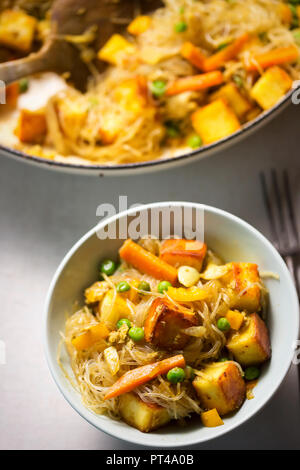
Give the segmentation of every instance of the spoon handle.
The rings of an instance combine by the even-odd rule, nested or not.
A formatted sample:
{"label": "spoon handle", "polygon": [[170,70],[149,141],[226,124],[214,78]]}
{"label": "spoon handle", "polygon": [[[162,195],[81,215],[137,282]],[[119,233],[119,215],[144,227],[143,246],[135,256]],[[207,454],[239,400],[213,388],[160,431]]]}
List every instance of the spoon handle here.
{"label": "spoon handle", "polygon": [[30,54],[29,56],[24,58],[0,64],[0,79],[7,85],[29,75],[40,72],[53,70],[53,60],[51,60],[51,56],[50,51],[52,46],[48,44],[43,47],[39,52]]}

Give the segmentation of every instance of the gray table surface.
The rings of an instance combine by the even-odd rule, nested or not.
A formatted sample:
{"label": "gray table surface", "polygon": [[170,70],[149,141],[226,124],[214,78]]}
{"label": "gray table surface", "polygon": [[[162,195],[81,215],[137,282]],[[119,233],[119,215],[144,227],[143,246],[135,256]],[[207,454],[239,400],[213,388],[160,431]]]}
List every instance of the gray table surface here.
{"label": "gray table surface", "polygon": [[[110,437],[95,429],[81,418],[67,403],[60,394],[50,375],[44,358],[41,329],[44,299],[52,276],[62,257],[81,236],[97,223],[96,207],[103,202],[111,202],[117,205],[119,195],[127,195],[129,204],[168,200],[186,200],[206,203],[229,211],[243,218],[269,236],[269,229],[262,202],[258,178],[259,171],[273,167],[290,169],[298,215],[300,206],[300,175],[299,138],[300,106],[291,106],[265,128],[227,151],[182,168],[137,177],[109,178],[94,178],[49,172],[0,156],[0,340],[6,344],[6,365],[0,365],[0,449],[132,449],[139,448]],[[268,405],[252,420],[236,430],[216,440],[194,447],[201,449],[300,449],[300,422],[299,393],[296,369],[293,365],[282,386]]]}

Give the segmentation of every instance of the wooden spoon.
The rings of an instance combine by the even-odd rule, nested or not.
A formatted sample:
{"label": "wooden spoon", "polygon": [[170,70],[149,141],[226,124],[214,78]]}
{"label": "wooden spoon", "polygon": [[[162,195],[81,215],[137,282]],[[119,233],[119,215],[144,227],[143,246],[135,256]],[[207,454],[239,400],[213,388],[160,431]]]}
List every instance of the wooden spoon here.
{"label": "wooden spoon", "polygon": [[[78,89],[85,91],[90,72],[86,64],[81,60],[79,48],[65,40],[64,36],[78,36],[86,32],[92,27],[97,27],[96,38],[92,46],[97,50],[107,41],[112,34],[122,31],[135,15],[139,2],[131,0],[55,0],[51,9],[51,32],[48,39],[39,52],[31,54],[27,57],[21,59],[0,64],[0,80],[8,84],[35,73],[47,71],[53,71],[59,73],[69,72],[71,80]],[[163,4],[160,0],[142,0],[140,12],[152,11]],[[105,64],[99,62],[99,69],[104,68]]]}

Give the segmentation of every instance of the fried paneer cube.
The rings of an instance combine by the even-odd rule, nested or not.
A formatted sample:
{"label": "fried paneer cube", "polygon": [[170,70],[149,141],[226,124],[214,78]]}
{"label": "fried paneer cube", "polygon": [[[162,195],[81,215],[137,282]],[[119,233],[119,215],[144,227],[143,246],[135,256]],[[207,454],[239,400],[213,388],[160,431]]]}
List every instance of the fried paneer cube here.
{"label": "fried paneer cube", "polygon": [[203,262],[207,252],[207,245],[202,242],[193,240],[175,239],[170,239],[163,242],[161,247],[160,258],[169,264],[173,265],[177,268],[181,266],[189,266],[193,267],[199,271],[201,271]]}
{"label": "fried paneer cube", "polygon": [[16,129],[15,130],[15,134],[21,142],[26,143],[41,143],[45,137],[47,132],[47,123],[44,109],[36,110],[32,111],[23,108],[20,112]]}
{"label": "fried paneer cube", "polygon": [[192,116],[192,123],[195,130],[201,137],[205,145],[211,144],[232,134],[240,129],[240,123],[236,115],[225,99],[220,98],[205,106],[196,111]]}
{"label": "fried paneer cube", "polygon": [[110,63],[114,65],[118,65],[126,55],[130,55],[135,53],[136,49],[134,45],[122,36],[118,34],[114,34],[101,49],[98,53],[98,57],[99,59]]}
{"label": "fried paneer cube", "polygon": [[244,310],[250,313],[258,311],[260,308],[261,291],[260,284],[260,278],[257,264],[251,263],[230,263],[226,266],[230,267],[228,274],[223,279],[227,287],[232,288],[234,293],[230,307],[233,309]]}
{"label": "fried paneer cube", "polygon": [[189,314],[181,310],[167,299],[158,298],[153,301],[150,307],[144,326],[145,336],[146,341],[164,349],[173,350],[181,349],[186,345],[190,338],[182,332],[182,330],[198,324],[198,320],[195,314]]}
{"label": "fried paneer cube", "polygon": [[211,101],[213,101],[220,98],[224,98],[229,104],[239,119],[243,119],[246,113],[250,111],[252,107],[251,103],[245,98],[234,83],[230,82],[222,87],[211,95]]}
{"label": "fried paneer cube", "polygon": [[166,408],[161,407],[155,404],[144,403],[135,393],[126,393],[120,397],[119,404],[119,413],[126,423],[136,428],[142,432],[149,432],[158,428],[166,424],[170,421],[170,416]]}
{"label": "fried paneer cube", "polygon": [[249,315],[244,327],[237,333],[232,335],[229,339],[226,346],[233,355],[237,362],[244,366],[250,366],[262,363],[269,359],[271,355],[271,351],[269,335],[267,327],[265,323],[256,312],[250,315]]}
{"label": "fried paneer cube", "polygon": [[57,111],[59,119],[60,125],[63,131],[67,138],[77,138],[80,134],[80,132],[84,125],[86,121],[87,115],[87,111],[84,106],[80,105],[74,94],[74,100],[70,99],[59,99],[57,105]]}
{"label": "fried paneer cube", "polygon": [[240,368],[232,362],[213,363],[208,365],[200,371],[205,375],[199,376],[192,382],[194,387],[200,400],[201,406],[207,410],[216,409],[221,417],[239,408],[245,400],[246,392],[246,386],[239,369]]}
{"label": "fried paneer cube", "polygon": [[291,78],[286,71],[281,68],[277,66],[273,66],[267,70],[255,84],[250,92],[251,97],[265,110],[267,110],[271,108],[291,89],[293,82]]}
{"label": "fried paneer cube", "polygon": [[4,10],[0,15],[0,44],[5,46],[25,53],[30,51],[34,36],[37,24],[37,20],[33,17],[28,15],[24,12],[15,10]]}

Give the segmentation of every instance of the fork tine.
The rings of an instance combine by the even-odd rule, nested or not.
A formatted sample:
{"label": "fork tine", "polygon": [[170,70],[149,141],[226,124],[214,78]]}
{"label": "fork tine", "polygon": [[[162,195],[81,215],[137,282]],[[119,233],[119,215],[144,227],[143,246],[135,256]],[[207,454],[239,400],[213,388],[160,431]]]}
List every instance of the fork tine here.
{"label": "fork tine", "polygon": [[279,240],[278,233],[275,221],[273,215],[273,213],[268,191],[267,187],[267,183],[265,175],[263,172],[260,172],[260,177],[262,190],[263,198],[269,222],[271,234],[271,236],[275,245],[279,247]]}
{"label": "fork tine", "polygon": [[299,234],[297,226],[295,214],[291,194],[289,176],[287,170],[284,170],[283,175],[283,181],[286,198],[288,215],[289,216],[290,224],[296,243],[299,245]]}
{"label": "fork tine", "polygon": [[283,245],[286,249],[289,245],[289,238],[287,228],[287,226],[285,222],[285,216],[284,209],[281,196],[281,192],[276,171],[273,168],[271,171],[271,177],[273,192],[274,192],[276,208],[278,216],[278,220],[280,227],[280,228],[282,235],[279,239],[279,245]]}

